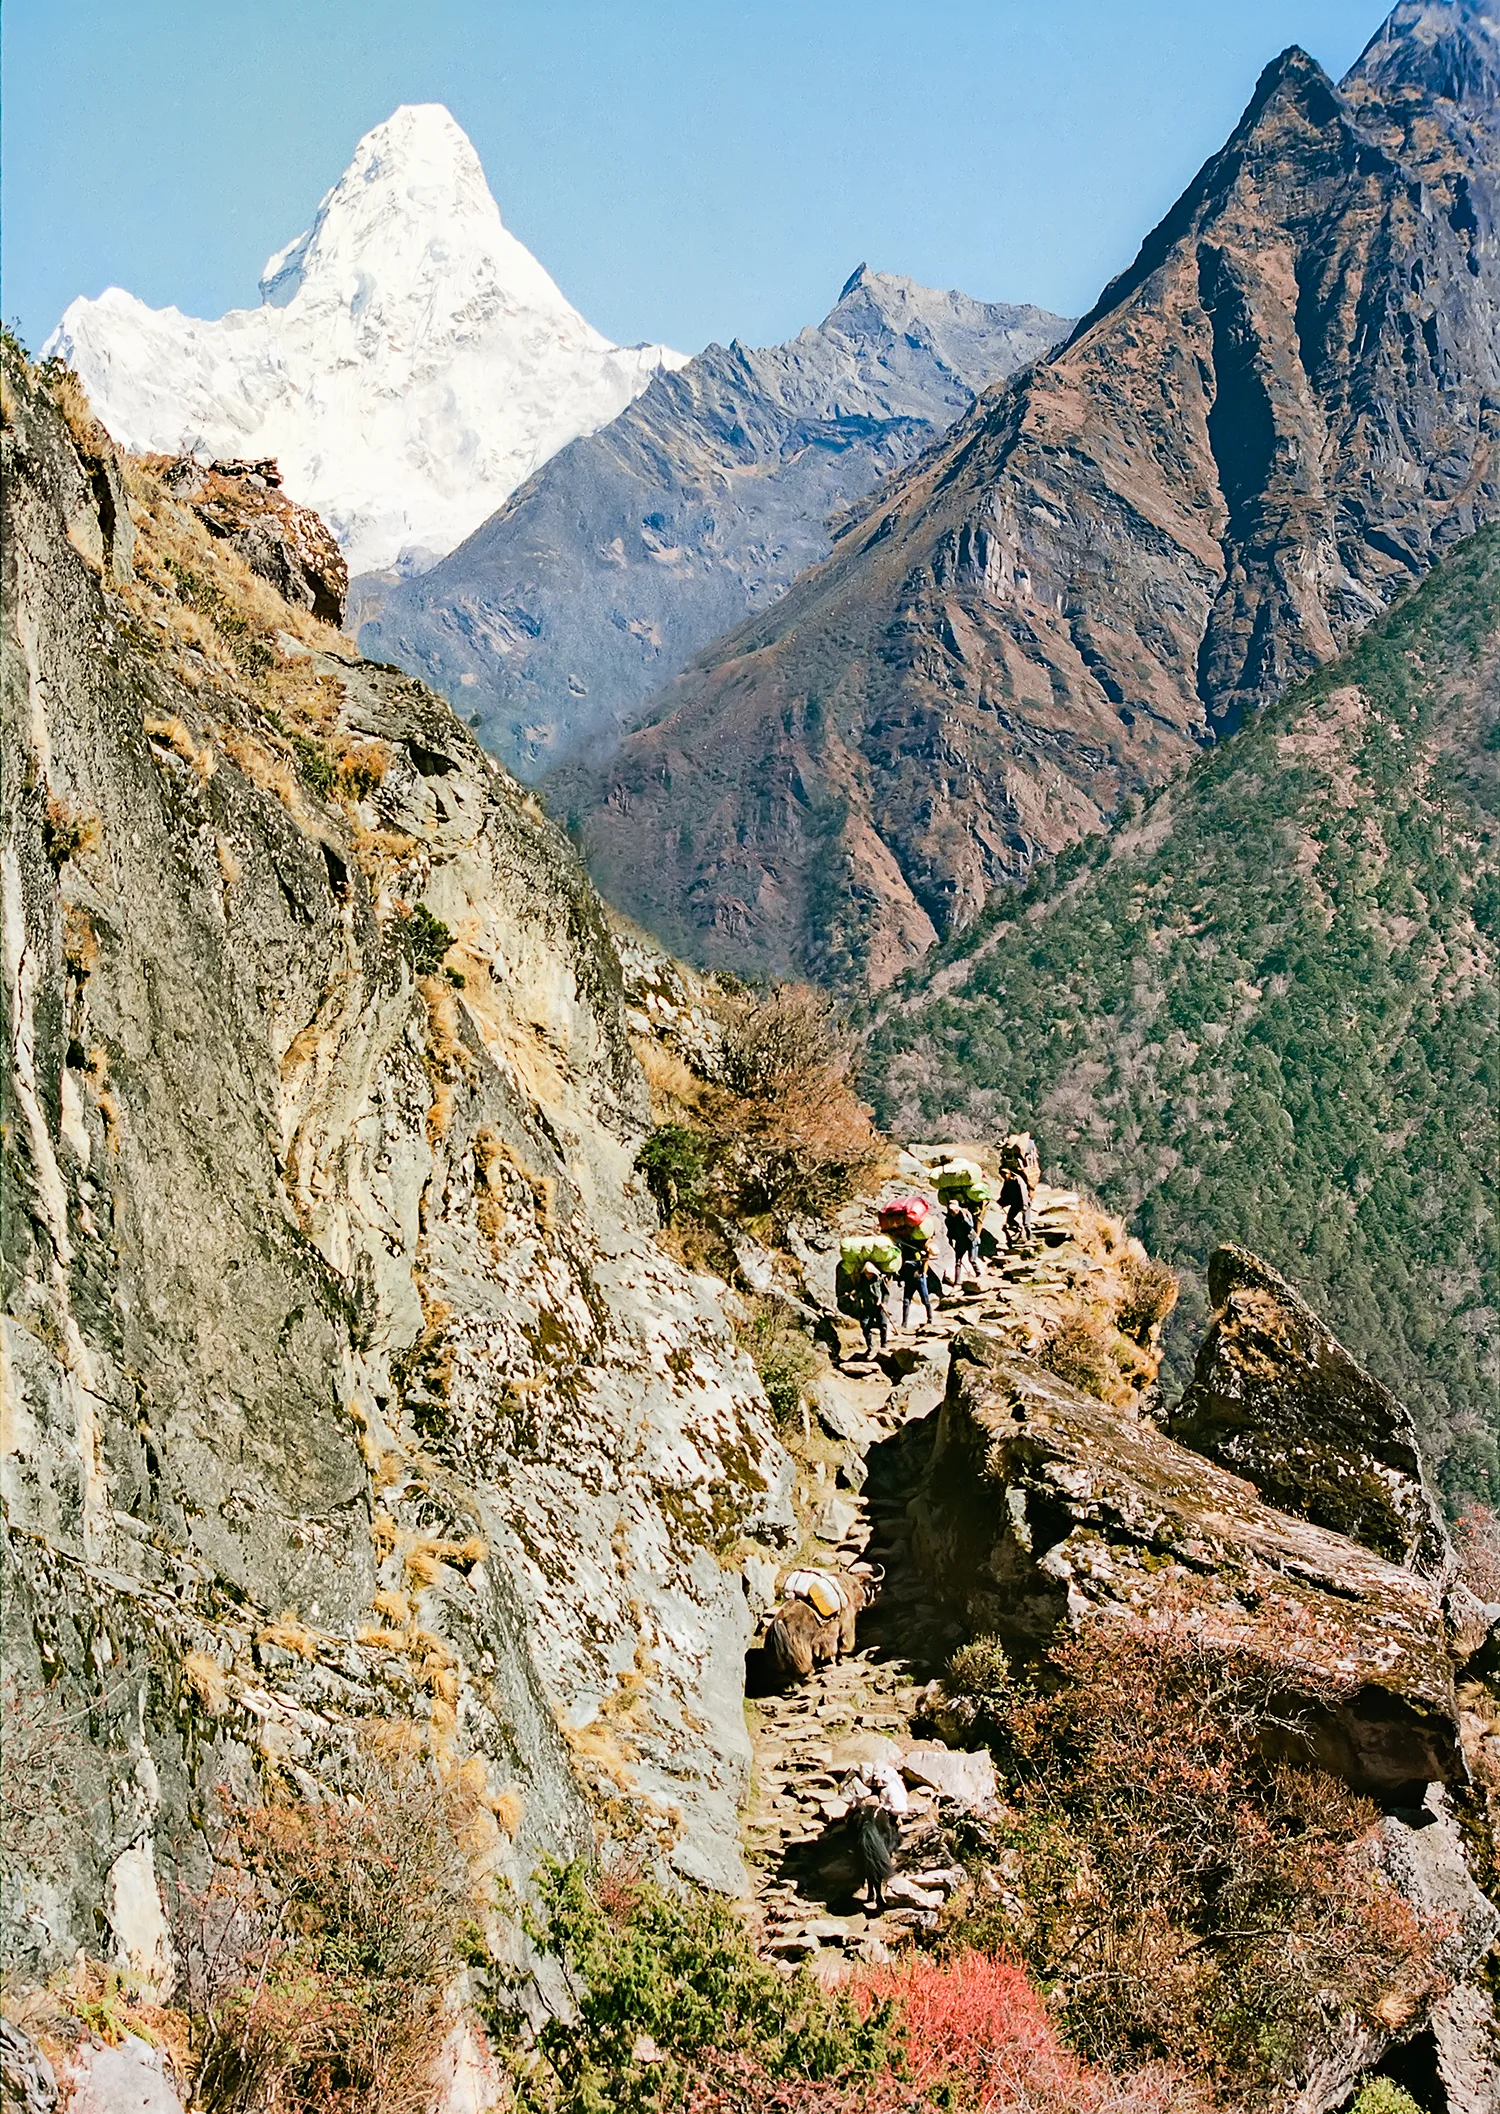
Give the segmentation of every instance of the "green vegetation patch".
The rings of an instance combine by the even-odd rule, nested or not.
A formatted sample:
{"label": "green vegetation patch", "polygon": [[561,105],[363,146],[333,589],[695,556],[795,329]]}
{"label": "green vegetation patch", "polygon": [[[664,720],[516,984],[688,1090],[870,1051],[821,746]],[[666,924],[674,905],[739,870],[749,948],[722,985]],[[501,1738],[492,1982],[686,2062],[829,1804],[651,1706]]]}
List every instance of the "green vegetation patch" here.
{"label": "green vegetation patch", "polygon": [[[1012,893],[891,996],[870,1039],[862,1082],[885,1122],[936,1136],[951,1128],[1034,1126],[1050,1163],[1127,1215],[1148,1247],[1190,1272],[1169,1380],[1179,1382],[1207,1315],[1200,1274],[1219,1240],[1239,1240],[1281,1268],[1379,1378],[1410,1403],[1447,1489],[1500,1498],[1500,1292],[1495,1175],[1500,1163],[1500,1046],[1496,962],[1500,933],[1500,708],[1496,679],[1500,529],[1468,540],[1349,652],[1222,744],[1107,839],[1090,840]],[[969,963],[963,978],[939,997],[925,997],[935,971]]]}

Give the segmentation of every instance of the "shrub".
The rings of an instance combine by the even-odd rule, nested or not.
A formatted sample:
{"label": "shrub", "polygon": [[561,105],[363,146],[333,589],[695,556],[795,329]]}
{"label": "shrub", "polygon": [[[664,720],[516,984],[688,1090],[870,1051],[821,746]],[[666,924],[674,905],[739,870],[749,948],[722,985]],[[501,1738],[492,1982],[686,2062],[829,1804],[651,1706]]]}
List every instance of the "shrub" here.
{"label": "shrub", "polygon": [[[549,2020],[538,2035],[538,2057],[520,2087],[519,2107],[555,2114],[634,2114],[639,2110],[713,2106],[712,2087],[725,2107],[775,2105],[773,2084],[809,2081],[836,2085],[875,2079],[886,2067],[892,2031],[888,2004],[825,1994],[805,1971],[788,1978],[759,1960],[732,1909],[717,1897],[695,1894],[678,1898],[647,1879],[601,1884],[577,1863],[551,1867],[540,1876],[542,1914],[531,1930],[534,1941],[561,1961],[577,2005],[575,2018]],[[751,2099],[723,2097],[731,2090],[755,2090]]]}
{"label": "shrub", "polygon": [[1121,1332],[1145,1344],[1152,1329],[1161,1327],[1176,1306],[1181,1291],[1181,1281],[1176,1271],[1161,1261],[1128,1252],[1120,1265],[1127,1287],[1127,1296],[1119,1311],[1117,1325]]}
{"label": "shrub", "polygon": [[984,1846],[1007,1885],[992,1907],[977,1906],[954,1934],[958,1942],[1012,1947],[1064,2007],[1072,2039],[1102,2062],[1145,2054],[1176,2062],[1226,2088],[1271,2090],[1294,2075],[1318,2044],[1330,2006],[1371,2022],[1430,1983],[1437,1937],[1381,1876],[1375,1808],[1322,1771],[1265,1760],[1260,1748],[1269,1725],[1287,1728],[1275,1660],[1204,1636],[1201,1612],[1186,1602],[1149,1623],[1096,1619],[1052,1653],[1042,1683],[1016,1687],[994,1743],[1013,1782],[1011,1817]]}
{"label": "shrub", "polygon": [[791,1208],[825,1212],[846,1199],[877,1161],[878,1141],[868,1109],[857,1099],[848,1077],[853,1045],[827,999],[801,986],[779,987],[731,1019],[724,1041],[724,1077],[733,1097],[721,1107],[716,1126],[736,1189],[735,1208],[746,1214],[775,1213]]}
{"label": "shrub", "polygon": [[677,1123],[657,1124],[636,1155],[635,1165],[643,1175],[665,1225],[670,1224],[679,1210],[691,1213],[702,1210],[710,1200],[709,1177],[716,1158],[715,1141],[706,1131]]}
{"label": "shrub", "polygon": [[856,1990],[891,2003],[900,2025],[905,2074],[923,2095],[924,2104],[975,2110],[973,2114],[1187,2114],[1207,2104],[1178,2069],[1155,2066],[1125,2082],[1081,2061],[1062,2041],[1041,1997],[1016,1962],[966,1949],[941,1962],[921,1955],[861,1973]]}
{"label": "shrub", "polygon": [[1419,2103],[1403,2088],[1391,2080],[1377,2077],[1362,2086],[1350,2109],[1348,2114],[1421,2114]]}
{"label": "shrub", "polygon": [[724,1036],[722,1061],[724,1082],[732,1092],[753,1101],[777,1098],[802,1077],[837,1064],[847,1045],[831,1000],[806,986],[775,987],[752,1005],[732,1017]]}
{"label": "shrub", "polygon": [[49,860],[57,870],[82,853],[96,850],[102,841],[102,827],[97,817],[84,813],[64,799],[48,798],[43,824],[44,842]]}
{"label": "shrub", "polygon": [[290,737],[301,777],[310,790],[326,800],[335,789],[338,776],[337,767],[321,744],[306,736],[294,733]]}
{"label": "shrub", "polygon": [[402,922],[403,937],[410,952],[415,974],[420,977],[436,974],[454,940],[450,928],[430,912],[425,904],[420,903],[406,912]]}
{"label": "shrub", "polygon": [[1040,1355],[1040,1362],[1059,1377],[1080,1390],[1107,1402],[1115,1399],[1120,1389],[1121,1373],[1111,1353],[1109,1328],[1094,1316],[1076,1313],[1064,1317],[1051,1333]]}
{"label": "shrub", "polygon": [[818,1364],[812,1344],[777,1304],[766,1301],[754,1301],[749,1321],[737,1328],[738,1339],[752,1358],[777,1420],[784,1429],[797,1417],[804,1391]]}
{"label": "shrub", "polygon": [[186,1901],[180,1940],[187,1994],[202,2050],[197,2096],[210,2114],[244,2114],[270,2106],[282,2114],[417,2114],[430,2100],[432,2064],[441,2041],[444,1995],[459,1967],[480,1896],[471,1866],[483,1838],[481,1809],[460,1781],[447,1785],[415,1760],[382,1761],[365,1752],[351,1764],[347,1793],[316,1804],[229,1805],[215,1876],[204,1893]]}

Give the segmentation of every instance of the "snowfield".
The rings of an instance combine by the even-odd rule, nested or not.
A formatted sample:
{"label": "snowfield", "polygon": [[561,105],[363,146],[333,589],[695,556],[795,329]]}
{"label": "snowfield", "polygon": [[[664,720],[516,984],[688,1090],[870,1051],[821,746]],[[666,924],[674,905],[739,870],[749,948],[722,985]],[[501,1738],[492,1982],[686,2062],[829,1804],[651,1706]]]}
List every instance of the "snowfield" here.
{"label": "snowfield", "polygon": [[683,366],[687,357],[657,344],[618,348],[589,325],[502,221],[471,142],[442,105],[405,105],[361,139],[349,168],[321,203],[311,228],[270,259],[261,280],[262,305],[208,321],[152,308],[118,287],[72,303],[44,349],[76,368],[97,413],[122,445],[145,451],[278,458],[288,494],[318,509],[337,534],[353,573],[386,568],[416,573],[458,544],[559,447],[611,421],[662,369]]}

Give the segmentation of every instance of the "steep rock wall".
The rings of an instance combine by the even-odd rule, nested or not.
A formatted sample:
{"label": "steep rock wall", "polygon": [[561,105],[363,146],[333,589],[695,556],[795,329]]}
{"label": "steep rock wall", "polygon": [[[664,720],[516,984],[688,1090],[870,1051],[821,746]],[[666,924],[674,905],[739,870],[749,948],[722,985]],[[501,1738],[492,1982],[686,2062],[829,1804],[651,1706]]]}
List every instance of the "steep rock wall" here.
{"label": "steep rock wall", "polygon": [[[211,1780],[271,1764],[313,1789],[359,1722],[415,1720],[434,1747],[483,1758],[502,1865],[522,1881],[544,1852],[576,1849],[595,1827],[639,1833],[680,1870],[732,1890],[741,1882],[736,1811],[749,1757],[740,1699],[749,1614],[738,1565],[746,1533],[777,1541],[789,1522],[786,1465],[755,1373],[728,1335],[715,1292],[662,1255],[633,1165],[647,1102],[621,1017],[619,971],[593,895],[565,841],[433,697],[289,607],[283,628],[248,569],[72,412],[81,448],[34,372],[7,357],[4,718],[5,1654],[8,1682],[80,1732],[76,1839],[15,1881],[7,1903],[21,1954],[43,1967],[94,1936],[102,1904],[120,1956],[147,1967],[165,1955],[155,1874],[192,1856]],[[289,731],[292,698],[321,713],[326,746]]]}

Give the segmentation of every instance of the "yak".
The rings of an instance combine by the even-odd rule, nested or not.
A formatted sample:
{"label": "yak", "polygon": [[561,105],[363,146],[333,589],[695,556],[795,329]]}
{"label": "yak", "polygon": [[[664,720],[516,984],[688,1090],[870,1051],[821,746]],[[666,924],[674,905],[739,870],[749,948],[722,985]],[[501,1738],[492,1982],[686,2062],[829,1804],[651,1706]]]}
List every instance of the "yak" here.
{"label": "yak", "polygon": [[809,1679],[815,1666],[832,1663],[854,1647],[858,1612],[870,1603],[884,1574],[877,1565],[858,1573],[829,1574],[842,1603],[837,1613],[822,1616],[809,1600],[794,1595],[782,1602],[767,1628],[765,1647],[770,1664],[784,1681]]}

